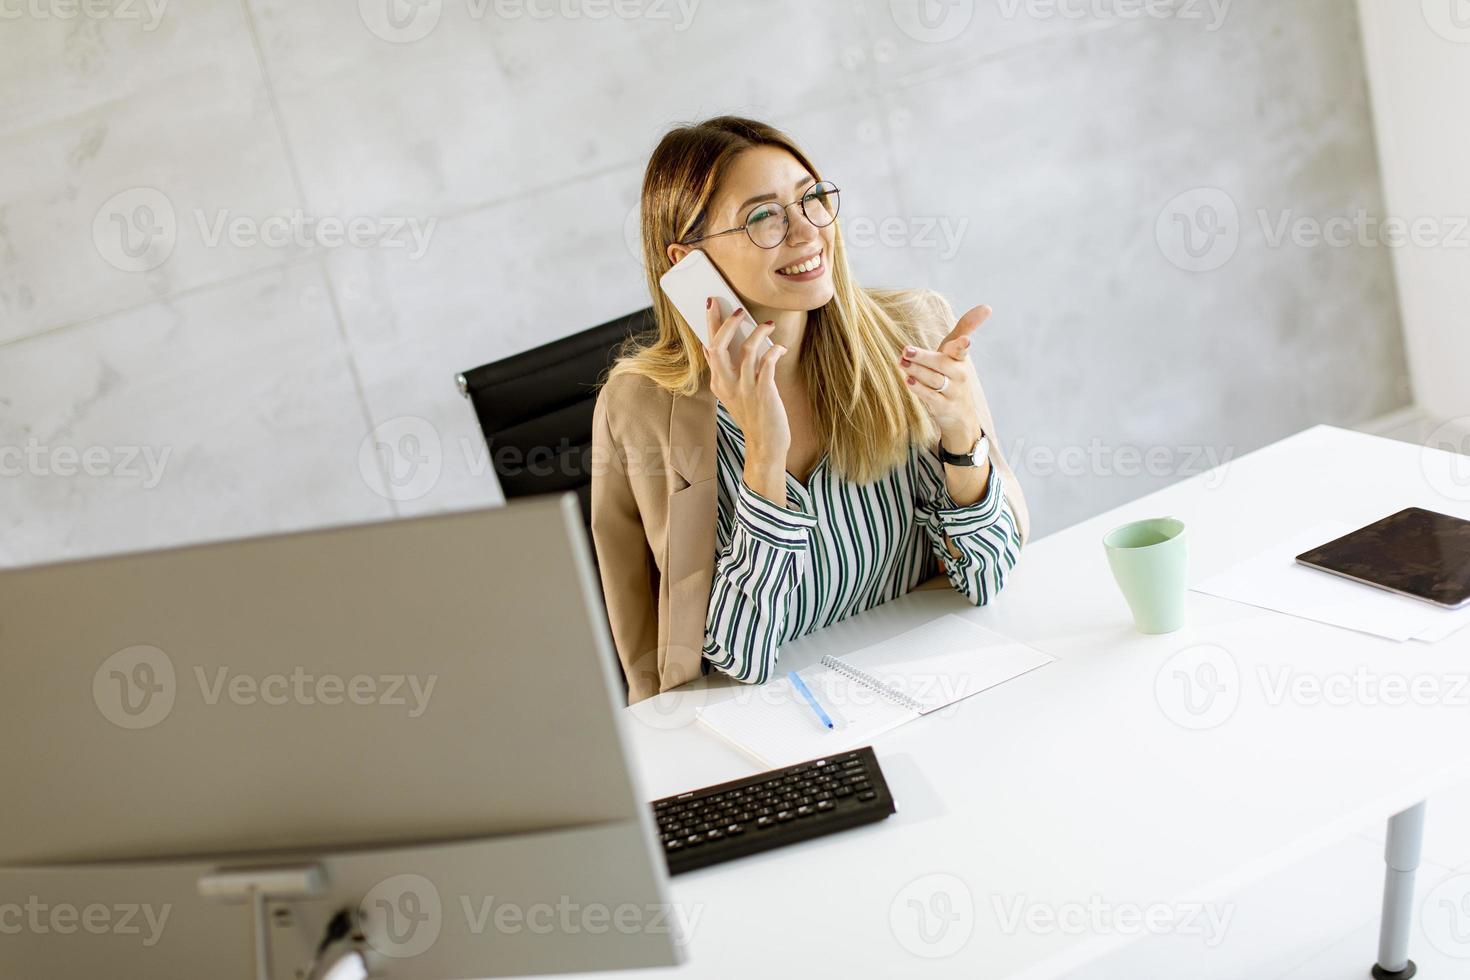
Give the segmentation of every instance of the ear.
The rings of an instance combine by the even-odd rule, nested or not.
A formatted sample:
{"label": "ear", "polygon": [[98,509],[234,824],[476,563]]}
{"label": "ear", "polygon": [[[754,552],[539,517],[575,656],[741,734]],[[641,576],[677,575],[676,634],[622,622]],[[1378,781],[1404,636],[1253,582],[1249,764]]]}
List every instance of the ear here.
{"label": "ear", "polygon": [[680,243],[672,243],[667,248],[667,254],[672,264],[676,264],[694,250],[692,246],[687,245]]}

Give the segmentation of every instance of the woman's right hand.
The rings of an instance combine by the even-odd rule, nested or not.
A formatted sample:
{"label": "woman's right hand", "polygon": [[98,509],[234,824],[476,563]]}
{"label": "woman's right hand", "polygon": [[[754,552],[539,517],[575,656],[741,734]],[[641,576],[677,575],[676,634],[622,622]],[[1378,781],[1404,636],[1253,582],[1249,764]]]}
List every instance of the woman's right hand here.
{"label": "woman's right hand", "polygon": [[738,341],[738,326],[745,315],[743,308],[738,308],[721,323],[716,303],[711,299],[707,304],[707,326],[711,342],[703,348],[711,370],[711,388],[741,430],[745,440],[746,478],[752,489],[773,500],[785,501],[786,456],[791,442],[789,422],[775,379],[776,365],[787,348],[773,345],[760,354],[762,339],[768,339],[774,328],[773,320],[759,325],[741,345]]}

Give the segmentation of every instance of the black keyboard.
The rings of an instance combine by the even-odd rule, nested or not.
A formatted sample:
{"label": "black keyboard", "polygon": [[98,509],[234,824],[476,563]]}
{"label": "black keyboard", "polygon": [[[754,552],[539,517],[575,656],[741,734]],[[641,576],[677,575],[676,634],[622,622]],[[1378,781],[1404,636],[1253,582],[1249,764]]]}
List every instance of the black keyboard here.
{"label": "black keyboard", "polygon": [[661,799],[652,803],[671,875],[882,820],[897,810],[872,748],[866,747]]}

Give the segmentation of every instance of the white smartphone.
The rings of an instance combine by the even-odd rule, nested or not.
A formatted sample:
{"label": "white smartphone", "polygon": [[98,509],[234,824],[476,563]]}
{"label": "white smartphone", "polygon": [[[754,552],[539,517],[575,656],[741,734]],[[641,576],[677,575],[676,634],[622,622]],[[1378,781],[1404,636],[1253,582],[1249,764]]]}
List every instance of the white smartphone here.
{"label": "white smartphone", "polygon": [[[660,287],[687,323],[706,345],[711,341],[706,323],[706,304],[709,297],[715,298],[722,322],[738,307],[742,305],[711,260],[702,250],[694,249],[660,278]],[[729,349],[736,353],[757,325],[747,311],[737,326],[737,343],[732,342]],[[762,340],[762,355],[770,346],[770,340]]]}

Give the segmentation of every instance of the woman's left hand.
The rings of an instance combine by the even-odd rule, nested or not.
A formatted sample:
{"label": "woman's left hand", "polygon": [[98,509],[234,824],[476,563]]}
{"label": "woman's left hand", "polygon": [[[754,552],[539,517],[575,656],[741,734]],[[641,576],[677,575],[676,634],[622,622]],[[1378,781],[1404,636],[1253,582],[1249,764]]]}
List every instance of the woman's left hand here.
{"label": "woman's left hand", "polygon": [[938,350],[927,350],[914,346],[907,347],[898,358],[899,365],[906,373],[907,382],[934,418],[939,428],[943,447],[952,453],[968,453],[983,433],[974,393],[979,383],[974,366],[968,355],[972,334],[991,316],[991,307],[980,305],[967,312],[939,344]]}

